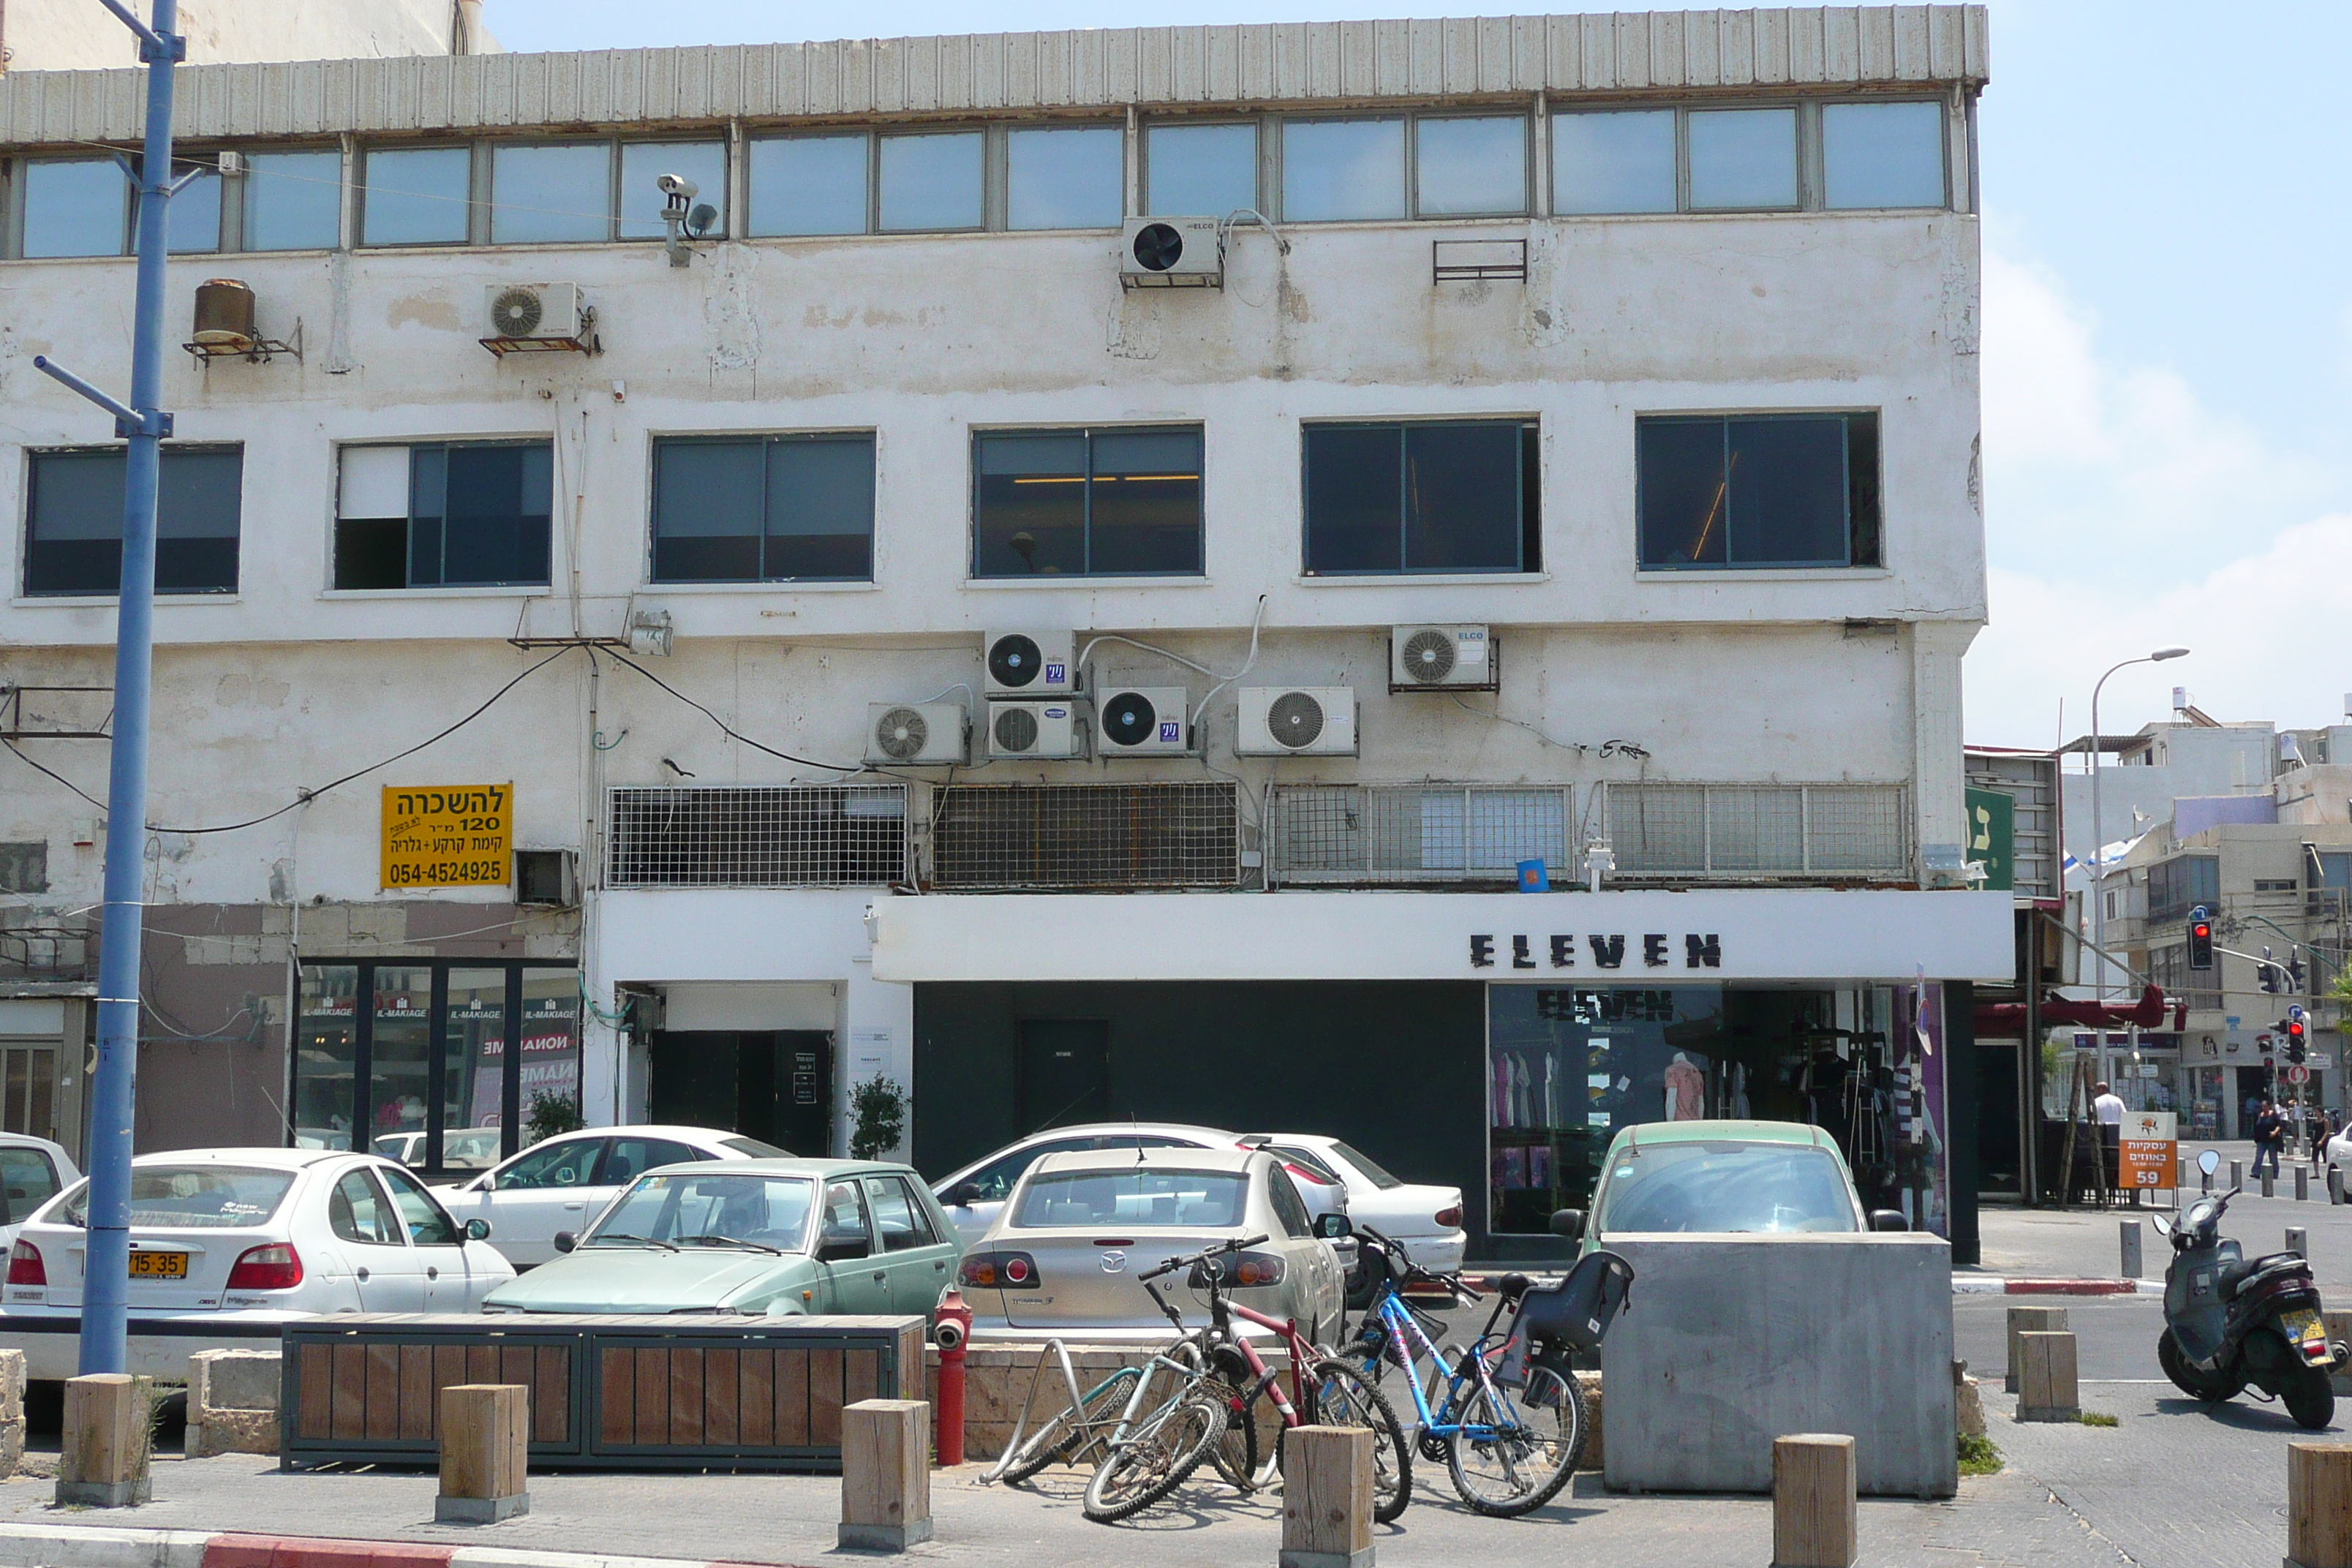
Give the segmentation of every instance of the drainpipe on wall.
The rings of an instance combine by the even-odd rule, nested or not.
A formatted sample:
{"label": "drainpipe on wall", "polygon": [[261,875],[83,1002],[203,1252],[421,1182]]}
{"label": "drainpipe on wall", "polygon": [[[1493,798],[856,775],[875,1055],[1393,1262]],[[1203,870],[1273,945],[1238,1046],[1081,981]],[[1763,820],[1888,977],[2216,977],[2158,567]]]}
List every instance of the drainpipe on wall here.
{"label": "drainpipe on wall", "polygon": [[454,0],[450,48],[452,56],[477,54],[476,43],[480,35],[481,24],[481,0]]}

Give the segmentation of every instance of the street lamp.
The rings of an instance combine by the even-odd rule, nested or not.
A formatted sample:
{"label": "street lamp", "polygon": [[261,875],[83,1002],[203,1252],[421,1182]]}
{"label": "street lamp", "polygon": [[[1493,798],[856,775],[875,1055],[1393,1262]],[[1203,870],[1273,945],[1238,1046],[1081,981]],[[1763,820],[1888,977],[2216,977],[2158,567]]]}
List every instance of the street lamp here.
{"label": "street lamp", "polygon": [[[2160,662],[2186,656],[2191,650],[2173,646],[2117,663],[2105,671],[2095,685],[2091,705],[2093,837],[2091,858],[2094,871],[2093,894],[2094,948],[2097,972],[2095,1000],[2104,1005],[2106,987],[2107,963],[2104,928],[2104,912],[2105,901],[2104,848],[2105,836],[2101,805],[2101,763],[2103,736],[2098,717],[2099,693],[2105,680],[2120,669],[2142,663]],[[2103,1024],[2098,1026],[2098,1059],[2101,1079],[2107,1077],[2106,1033]]]}

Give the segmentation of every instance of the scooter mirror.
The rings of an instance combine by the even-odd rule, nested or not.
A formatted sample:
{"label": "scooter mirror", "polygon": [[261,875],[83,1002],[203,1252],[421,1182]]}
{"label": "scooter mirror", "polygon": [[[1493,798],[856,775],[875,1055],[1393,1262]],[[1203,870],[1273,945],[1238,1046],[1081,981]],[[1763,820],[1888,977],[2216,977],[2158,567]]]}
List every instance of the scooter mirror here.
{"label": "scooter mirror", "polygon": [[2200,1154],[2197,1162],[2199,1169],[2207,1175],[2211,1175],[2219,1169],[2221,1158],[2217,1151],[2208,1148]]}
{"label": "scooter mirror", "polygon": [[2159,1235],[2168,1237],[2172,1234],[2173,1226],[2162,1214],[2151,1215],[2151,1222]]}

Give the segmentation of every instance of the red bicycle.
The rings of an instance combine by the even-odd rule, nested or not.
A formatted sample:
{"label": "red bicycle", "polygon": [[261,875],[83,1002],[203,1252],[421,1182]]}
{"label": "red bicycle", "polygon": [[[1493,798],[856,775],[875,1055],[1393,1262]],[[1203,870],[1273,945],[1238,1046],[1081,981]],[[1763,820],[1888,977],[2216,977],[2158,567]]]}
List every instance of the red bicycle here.
{"label": "red bicycle", "polygon": [[[1224,1429],[1209,1454],[1220,1473],[1245,1495],[1271,1482],[1279,1473],[1283,1431],[1307,1425],[1360,1426],[1373,1432],[1375,1519],[1389,1523],[1403,1513],[1412,1497],[1411,1450],[1392,1406],[1355,1365],[1330,1354],[1304,1337],[1296,1319],[1278,1319],[1229,1299],[1230,1285],[1251,1286],[1257,1261],[1244,1250],[1269,1239],[1262,1236],[1222,1244],[1191,1258],[1169,1259],[1154,1275],[1191,1265],[1190,1285],[1204,1293],[1211,1323],[1208,1339],[1210,1383],[1227,1407]],[[1235,1329],[1235,1320],[1266,1329],[1278,1337],[1287,1358],[1287,1375],[1270,1366],[1253,1342]],[[1257,1405],[1261,1399],[1270,1403],[1281,1420],[1273,1451],[1261,1464]],[[1153,1292],[1164,1310],[1182,1331],[1181,1314]]]}

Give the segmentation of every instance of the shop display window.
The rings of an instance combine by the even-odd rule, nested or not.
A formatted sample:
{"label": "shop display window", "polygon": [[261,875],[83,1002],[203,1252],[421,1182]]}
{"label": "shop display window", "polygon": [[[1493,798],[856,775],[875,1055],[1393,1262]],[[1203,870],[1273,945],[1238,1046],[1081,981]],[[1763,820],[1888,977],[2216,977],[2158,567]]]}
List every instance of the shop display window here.
{"label": "shop display window", "polygon": [[1496,1236],[1547,1234],[1555,1209],[1587,1206],[1609,1142],[1629,1125],[1706,1120],[1787,1121],[1822,1128],[1845,1157],[1864,1205],[1924,1215],[1938,1229],[1945,1211],[1940,989],[1925,986],[1923,1009],[1908,989],[1755,989],[1717,986],[1496,985],[1489,986],[1489,1047],[1486,1086],[1489,1131],[1488,1231]]}
{"label": "shop display window", "polygon": [[368,1150],[428,1171],[461,1171],[487,1167],[530,1142],[526,1124],[541,1098],[578,1101],[581,1094],[581,1002],[577,972],[568,965],[520,962],[409,961],[304,965],[291,1085],[289,1140],[295,1147]]}

